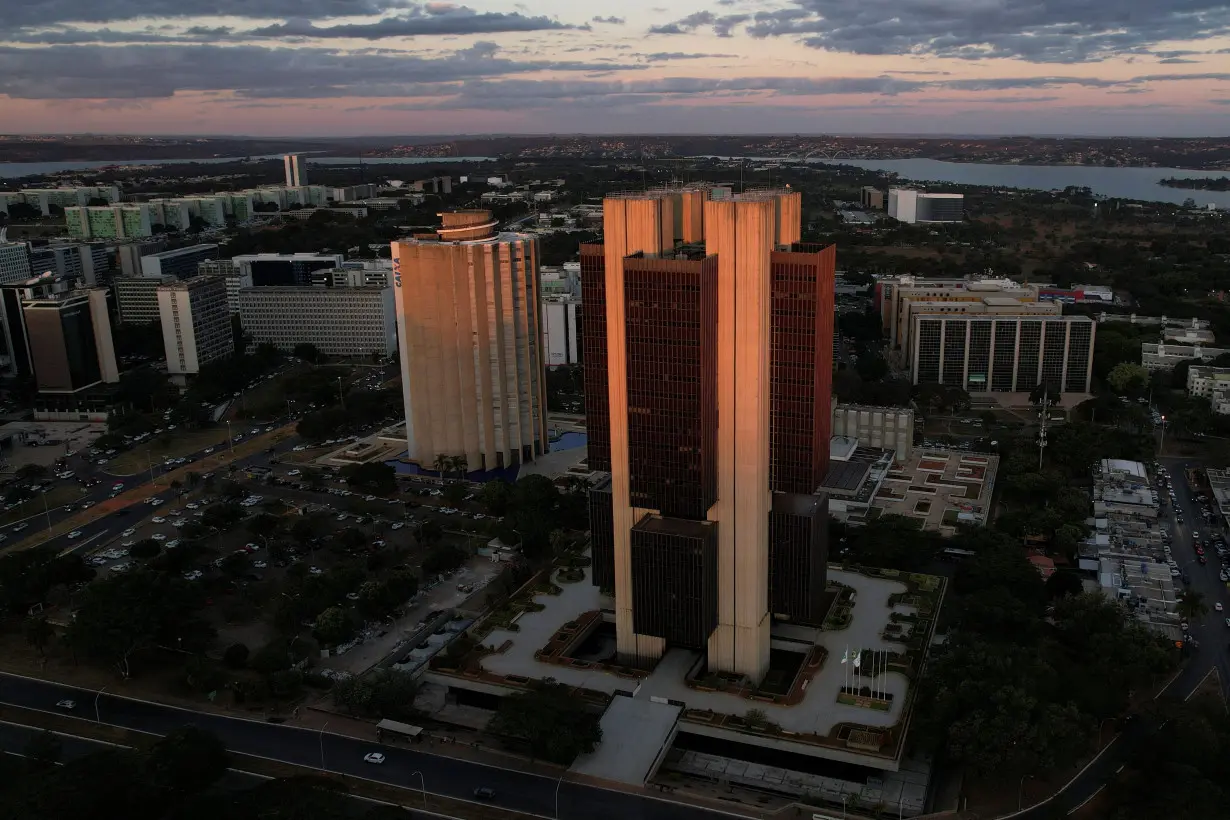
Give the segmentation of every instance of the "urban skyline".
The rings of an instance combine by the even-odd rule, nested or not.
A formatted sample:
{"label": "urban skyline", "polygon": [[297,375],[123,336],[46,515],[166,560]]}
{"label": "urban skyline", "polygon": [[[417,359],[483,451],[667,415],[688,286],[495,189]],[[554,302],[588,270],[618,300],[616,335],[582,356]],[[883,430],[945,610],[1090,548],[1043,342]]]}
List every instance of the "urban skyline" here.
{"label": "urban skyline", "polygon": [[506,132],[649,132],[1074,133],[1177,136],[1223,132],[1230,91],[1230,11],[1216,0],[1198,0],[1181,8],[1144,4],[1125,18],[1111,4],[959,7],[943,12],[920,0],[852,5],[823,0],[688,0],[665,7],[648,0],[629,0],[608,16],[558,0],[441,2],[320,0],[301,5],[269,0],[219,6],[206,14],[167,1],[91,5],[74,1],[17,8],[10,32],[0,38],[0,91],[10,120],[28,132],[229,133],[327,135]]}

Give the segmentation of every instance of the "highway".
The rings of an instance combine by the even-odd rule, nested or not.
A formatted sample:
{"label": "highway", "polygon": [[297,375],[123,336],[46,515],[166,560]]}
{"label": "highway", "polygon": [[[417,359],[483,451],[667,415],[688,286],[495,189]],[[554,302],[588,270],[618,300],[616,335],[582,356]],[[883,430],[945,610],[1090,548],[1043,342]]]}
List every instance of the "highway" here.
{"label": "highway", "polygon": [[[496,792],[492,804],[545,817],[581,820],[708,820],[743,815],[626,792],[611,790],[435,754],[418,748],[384,745],[329,733],[327,723],[320,731],[187,710],[119,696],[106,691],[86,690],[18,676],[0,674],[0,703],[62,714],[55,703],[66,698],[76,702],[75,717],[162,735],[188,723],[216,734],[231,751],[382,782],[410,789],[425,788],[428,792],[472,801],[474,788],[489,787]],[[382,766],[364,763],[363,755],[380,750],[388,758]],[[407,792],[404,805],[414,807],[414,793]]]}

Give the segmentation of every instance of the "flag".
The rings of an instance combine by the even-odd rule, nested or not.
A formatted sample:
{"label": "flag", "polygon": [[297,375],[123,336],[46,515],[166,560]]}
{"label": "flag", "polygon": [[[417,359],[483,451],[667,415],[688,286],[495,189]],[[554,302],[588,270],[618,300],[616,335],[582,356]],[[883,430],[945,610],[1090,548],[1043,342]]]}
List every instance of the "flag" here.
{"label": "flag", "polygon": [[861,664],[861,655],[862,653],[861,650],[855,652],[853,658],[853,668],[860,668]]}
{"label": "flag", "polygon": [[841,660],[841,664],[846,664],[849,660],[849,652],[848,647],[843,654],[843,656]]}

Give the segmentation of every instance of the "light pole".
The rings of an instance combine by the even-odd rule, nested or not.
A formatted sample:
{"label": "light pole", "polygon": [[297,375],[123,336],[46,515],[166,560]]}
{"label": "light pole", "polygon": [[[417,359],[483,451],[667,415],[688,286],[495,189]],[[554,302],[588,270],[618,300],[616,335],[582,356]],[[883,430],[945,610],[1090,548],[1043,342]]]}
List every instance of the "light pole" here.
{"label": "light pole", "polygon": [[1161,436],[1159,444],[1159,452],[1158,450],[1159,457],[1164,453],[1164,441],[1166,425],[1166,419],[1165,415],[1161,415]]}
{"label": "light pole", "polygon": [[554,794],[555,820],[559,820],[560,816],[559,809],[559,793],[563,780],[563,775],[561,775],[557,782],[557,785]]}
{"label": "light pole", "polygon": [[100,701],[101,695],[105,692],[107,687],[102,687],[96,694],[95,702],[96,724],[101,724],[100,713]]}
{"label": "light pole", "polygon": [[1099,725],[1099,747],[1103,746],[1102,741],[1102,735],[1103,729],[1105,725],[1108,721],[1113,721],[1117,718],[1112,717],[1108,717],[1102,721]]}
{"label": "light pole", "polygon": [[420,779],[422,800],[423,800],[423,807],[426,812],[428,810],[428,806],[425,788],[425,779],[423,773],[420,771],[414,771],[410,776],[412,777],[417,775]]}
{"label": "light pole", "polygon": [[319,738],[320,744],[321,766],[322,771],[326,771],[324,744],[324,734],[329,722],[327,720],[320,730]]}
{"label": "light pole", "polygon": [[1018,792],[1018,811],[1022,810],[1023,800],[1023,786],[1026,779],[1032,779],[1033,775],[1027,774],[1022,776]]}
{"label": "light pole", "polygon": [[343,411],[345,411],[345,407],[344,396],[342,388],[342,383],[343,379],[340,375],[337,379],[339,398],[340,403]]}
{"label": "light pole", "polygon": [[231,421],[227,420],[228,434],[228,449],[233,462],[234,457],[233,448],[232,425]]}
{"label": "light pole", "polygon": [[48,503],[46,497],[46,490],[44,487],[41,491],[41,496],[44,503],[44,507],[47,524],[47,528],[49,532],[52,528],[52,523],[50,517]]}

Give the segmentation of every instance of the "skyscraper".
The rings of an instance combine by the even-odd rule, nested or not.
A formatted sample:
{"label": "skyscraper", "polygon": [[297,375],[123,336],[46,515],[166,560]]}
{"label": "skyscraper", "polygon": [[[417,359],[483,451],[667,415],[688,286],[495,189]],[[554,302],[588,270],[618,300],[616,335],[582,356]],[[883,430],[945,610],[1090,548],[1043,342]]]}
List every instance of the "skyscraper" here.
{"label": "skyscraper", "polygon": [[832,357],[834,250],[800,246],[801,195],[788,190],[762,190],[713,201],[705,189],[672,189],[613,196],[604,201],[604,244],[582,246],[583,330],[590,467],[611,471],[611,482],[594,490],[594,582],[613,588],[620,662],[647,665],[673,644],[707,650],[709,668],[761,678],[768,666],[770,625],[773,618],[814,623],[824,587],[827,499],[816,491],[827,467]]}
{"label": "skyscraper", "polygon": [[284,156],[285,184],[286,188],[305,186],[308,182],[305,158],[298,154],[288,154]]}
{"label": "skyscraper", "polygon": [[407,431],[409,459],[431,470],[438,456],[464,457],[470,471],[500,469],[531,461],[546,452],[549,446],[546,423],[545,370],[540,310],[538,243],[534,235],[495,231],[496,221],[487,210],[445,212],[437,232],[392,243],[393,273]]}

